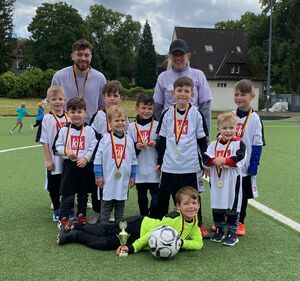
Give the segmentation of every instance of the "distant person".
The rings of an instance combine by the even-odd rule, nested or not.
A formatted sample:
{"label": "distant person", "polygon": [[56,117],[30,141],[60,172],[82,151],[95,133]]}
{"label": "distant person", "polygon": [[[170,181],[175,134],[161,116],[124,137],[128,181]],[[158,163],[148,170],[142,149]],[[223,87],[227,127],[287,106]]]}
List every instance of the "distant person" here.
{"label": "distant person", "polygon": [[204,118],[208,133],[210,132],[211,114],[211,104],[212,96],[207,79],[202,71],[190,67],[190,52],[187,43],[181,39],[177,39],[172,42],[169,49],[169,59],[171,64],[171,68],[161,73],[158,77],[154,92],[154,116],[156,120],[159,120],[162,112],[171,106],[175,104],[175,100],[172,94],[174,81],[181,76],[189,77],[194,82],[193,92],[193,96],[189,102],[198,109]]}
{"label": "distant person", "polygon": [[41,125],[44,114],[44,106],[42,102],[41,102],[37,104],[38,111],[36,117],[36,121],[34,125],[31,125],[31,127],[32,129],[36,127],[39,127]]}
{"label": "distant person", "polygon": [[23,121],[24,116],[28,116],[29,114],[27,110],[26,105],[25,103],[21,103],[20,107],[17,108],[16,111],[18,114],[17,116],[17,120],[16,124],[13,128],[9,130],[9,133],[12,135],[15,129],[19,126],[20,126],[18,131],[20,132],[18,133],[23,133],[22,129],[23,125]]}
{"label": "distant person", "polygon": [[85,101],[87,109],[87,117],[86,115],[85,120],[88,124],[93,114],[97,112],[99,108],[103,108],[105,106],[102,93],[102,88],[106,81],[104,75],[90,66],[92,57],[92,45],[86,40],[82,39],[77,41],[73,44],[71,57],[74,63],[73,65],[62,69],[56,72],[53,77],[51,85],[55,85],[63,87],[67,101],[73,97],[77,96],[83,98]]}
{"label": "distant person", "polygon": [[[140,215],[153,217],[153,213],[157,208],[158,196],[160,179],[158,174],[156,172],[157,152],[155,148],[157,135],[156,133],[158,122],[153,119],[153,104],[154,102],[152,96],[145,93],[138,94],[136,101],[136,109],[137,113],[136,120],[130,124],[127,132],[134,142],[138,161],[136,181],[136,187],[138,195],[138,202],[140,213]],[[148,191],[151,196],[151,200],[150,205],[148,198]]]}
{"label": "distant person", "polygon": [[244,164],[245,166],[246,149],[245,145],[240,138],[236,137],[236,120],[234,112],[224,112],[219,115],[217,121],[217,128],[220,135],[215,140],[210,143],[204,155],[203,163],[210,168],[210,198],[214,224],[216,227],[216,231],[210,240],[228,246],[233,246],[239,242],[237,235],[238,216],[240,211],[242,199],[242,177],[241,170]]}

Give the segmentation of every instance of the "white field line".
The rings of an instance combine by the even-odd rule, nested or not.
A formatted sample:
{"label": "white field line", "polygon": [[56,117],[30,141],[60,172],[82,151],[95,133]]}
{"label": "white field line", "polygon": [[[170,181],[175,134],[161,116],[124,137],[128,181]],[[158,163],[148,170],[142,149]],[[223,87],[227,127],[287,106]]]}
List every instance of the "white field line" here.
{"label": "white field line", "polygon": [[8,149],[2,150],[0,150],[0,153],[3,153],[13,151],[27,149],[32,148],[41,147],[41,145],[34,145],[30,146],[20,147]]}
{"label": "white field line", "polygon": [[[253,199],[252,199],[248,201],[249,204],[260,211],[278,221],[284,224],[297,231],[298,232],[300,232],[300,224],[297,222],[289,218],[262,204]],[[204,180],[209,181],[209,177],[205,178],[203,177]]]}

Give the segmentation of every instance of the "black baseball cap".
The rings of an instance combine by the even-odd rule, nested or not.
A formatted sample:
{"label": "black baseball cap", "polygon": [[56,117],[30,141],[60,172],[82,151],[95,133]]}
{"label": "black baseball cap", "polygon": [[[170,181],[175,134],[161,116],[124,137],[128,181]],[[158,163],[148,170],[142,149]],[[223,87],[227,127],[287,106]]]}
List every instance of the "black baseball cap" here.
{"label": "black baseball cap", "polygon": [[173,41],[170,46],[169,50],[169,54],[171,54],[175,52],[176,51],[180,51],[184,53],[188,53],[189,51],[188,45],[187,44],[184,40],[180,39],[177,39]]}

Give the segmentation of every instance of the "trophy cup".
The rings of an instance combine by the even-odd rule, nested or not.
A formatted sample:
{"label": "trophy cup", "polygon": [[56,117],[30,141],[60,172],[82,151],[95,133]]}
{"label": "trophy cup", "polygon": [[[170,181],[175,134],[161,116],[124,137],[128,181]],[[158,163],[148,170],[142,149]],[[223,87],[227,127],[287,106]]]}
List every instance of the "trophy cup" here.
{"label": "trophy cup", "polygon": [[[121,230],[121,231],[117,236],[120,242],[121,247],[122,246],[126,246],[127,241],[130,234],[128,234],[125,230],[127,227],[127,222],[125,221],[120,221],[119,226]],[[122,252],[122,251],[119,253],[119,257],[127,257],[128,255],[128,253],[126,252]]]}

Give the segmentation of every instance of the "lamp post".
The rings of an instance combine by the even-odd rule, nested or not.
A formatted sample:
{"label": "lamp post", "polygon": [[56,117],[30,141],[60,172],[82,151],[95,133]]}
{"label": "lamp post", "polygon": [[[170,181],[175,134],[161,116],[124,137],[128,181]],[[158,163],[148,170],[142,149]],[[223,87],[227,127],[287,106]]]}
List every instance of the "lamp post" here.
{"label": "lamp post", "polygon": [[269,98],[270,100],[270,92],[271,68],[271,58],[272,40],[272,16],[273,4],[273,0],[270,0],[270,17],[269,34],[269,40],[268,57],[268,66],[267,89],[267,109],[265,110],[269,111],[269,107],[270,103]]}

